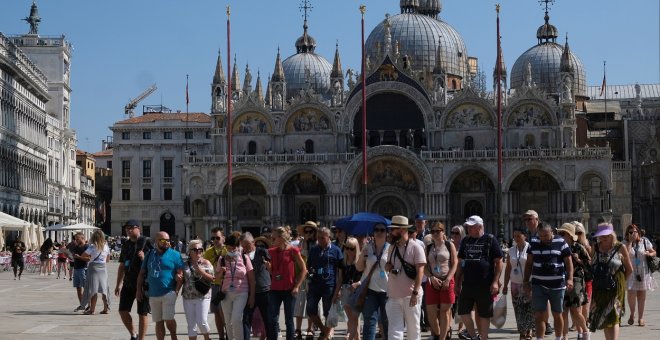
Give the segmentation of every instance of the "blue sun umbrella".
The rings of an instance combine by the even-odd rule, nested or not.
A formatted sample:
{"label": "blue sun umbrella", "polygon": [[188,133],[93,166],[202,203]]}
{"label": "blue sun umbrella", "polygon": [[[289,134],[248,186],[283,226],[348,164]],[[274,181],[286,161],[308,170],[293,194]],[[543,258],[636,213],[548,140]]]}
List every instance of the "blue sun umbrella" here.
{"label": "blue sun umbrella", "polygon": [[391,222],[390,220],[378,214],[366,212],[360,212],[350,216],[337,220],[335,226],[343,230],[348,234],[357,236],[368,235],[373,233],[374,226],[377,224],[383,224],[387,227]]}

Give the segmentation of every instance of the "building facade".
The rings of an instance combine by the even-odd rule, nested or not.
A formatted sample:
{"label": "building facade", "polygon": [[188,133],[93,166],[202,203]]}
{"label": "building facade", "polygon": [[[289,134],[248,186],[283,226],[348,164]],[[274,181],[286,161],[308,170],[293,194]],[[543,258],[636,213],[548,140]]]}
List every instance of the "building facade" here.
{"label": "building facade", "polygon": [[79,170],[76,166],[76,132],[70,125],[71,90],[70,83],[70,69],[73,46],[62,36],[45,36],[39,35],[38,27],[41,19],[38,13],[37,5],[33,2],[29,16],[25,19],[30,26],[30,30],[27,34],[10,37],[11,42],[16,46],[39,68],[46,80],[49,99],[45,104],[46,120],[47,162],[47,176],[45,181],[47,193],[47,213],[46,224],[72,224],[77,223],[81,208],[80,193],[81,178]]}
{"label": "building facade", "polygon": [[47,172],[47,141],[46,136],[48,116],[46,112],[46,104],[50,100],[46,76],[28,56],[8,38],[0,33],[0,111],[0,211],[34,223],[45,223],[47,214],[47,188],[46,184]]}
{"label": "building facade", "polygon": [[76,163],[80,172],[80,195],[79,199],[80,203],[79,213],[80,211],[79,221],[88,225],[95,226],[96,224],[96,217],[95,210],[97,201],[96,198],[96,162],[94,156],[90,153],[80,150],[76,150]]}
{"label": "building facade", "polygon": [[184,211],[184,193],[189,196],[191,191],[198,191],[202,189],[196,186],[184,188],[182,184],[182,166],[185,155],[198,153],[205,154],[210,153],[210,133],[209,128],[211,121],[209,115],[202,113],[175,113],[149,112],[142,115],[117,122],[110,128],[113,132],[112,144],[112,164],[107,165],[113,169],[112,184],[112,196],[111,235],[118,235],[122,234],[122,226],[128,219],[137,219],[141,224],[145,235],[155,236],[158,231],[167,231],[171,236],[190,237],[190,229],[186,235],[183,220],[188,211]]}

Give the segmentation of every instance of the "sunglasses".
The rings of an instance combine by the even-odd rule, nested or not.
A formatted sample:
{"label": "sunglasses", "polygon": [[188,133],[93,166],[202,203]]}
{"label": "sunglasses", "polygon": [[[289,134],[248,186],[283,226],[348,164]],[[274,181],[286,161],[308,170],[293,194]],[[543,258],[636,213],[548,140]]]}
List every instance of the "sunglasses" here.
{"label": "sunglasses", "polygon": [[218,236],[214,237],[211,237],[211,240],[221,240],[221,237],[216,237]]}
{"label": "sunglasses", "polygon": [[158,242],[163,244],[171,242],[170,241],[170,239],[159,239]]}
{"label": "sunglasses", "polygon": [[431,230],[432,235],[433,234],[437,234],[445,231],[441,229],[434,229],[436,230]]}
{"label": "sunglasses", "polygon": [[534,218],[525,218],[522,220],[527,221],[532,221],[536,219]]}
{"label": "sunglasses", "polygon": [[344,250],[349,251],[354,251],[357,249],[353,247],[345,247]]}
{"label": "sunglasses", "polygon": [[375,228],[374,231],[374,233],[379,232],[387,232],[387,229],[383,228]]}
{"label": "sunglasses", "polygon": [[638,232],[636,230],[632,230],[627,233],[629,234],[633,234]]}
{"label": "sunglasses", "polygon": [[315,232],[315,230],[304,230],[304,233],[307,234],[314,234]]}
{"label": "sunglasses", "polygon": [[204,251],[204,249],[202,248],[196,248],[189,250],[192,252],[200,253]]}

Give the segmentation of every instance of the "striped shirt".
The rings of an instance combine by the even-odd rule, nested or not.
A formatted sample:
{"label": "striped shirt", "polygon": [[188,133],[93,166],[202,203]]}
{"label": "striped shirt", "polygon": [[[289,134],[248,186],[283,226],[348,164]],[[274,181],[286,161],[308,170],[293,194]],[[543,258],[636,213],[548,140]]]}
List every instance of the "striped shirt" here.
{"label": "striped shirt", "polygon": [[571,251],[569,246],[561,236],[554,236],[552,242],[548,244],[542,243],[538,235],[531,238],[527,253],[532,254],[533,258],[531,281],[532,285],[540,285],[549,289],[565,289],[565,279],[566,273],[564,263],[564,259],[571,256]]}

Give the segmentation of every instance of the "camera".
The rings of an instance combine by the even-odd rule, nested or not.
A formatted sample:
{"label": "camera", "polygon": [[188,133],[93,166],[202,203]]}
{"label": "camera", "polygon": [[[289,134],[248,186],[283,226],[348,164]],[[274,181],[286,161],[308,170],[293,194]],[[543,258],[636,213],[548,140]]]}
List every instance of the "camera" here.
{"label": "camera", "polygon": [[636,277],[635,277],[638,282],[641,282],[642,280],[642,276],[639,274],[637,274]]}
{"label": "camera", "polygon": [[400,273],[400,269],[392,269],[391,272],[391,274],[396,275],[398,275]]}
{"label": "camera", "polygon": [[307,277],[308,280],[312,280],[314,277],[315,273],[313,271],[309,271],[311,272],[308,272]]}

